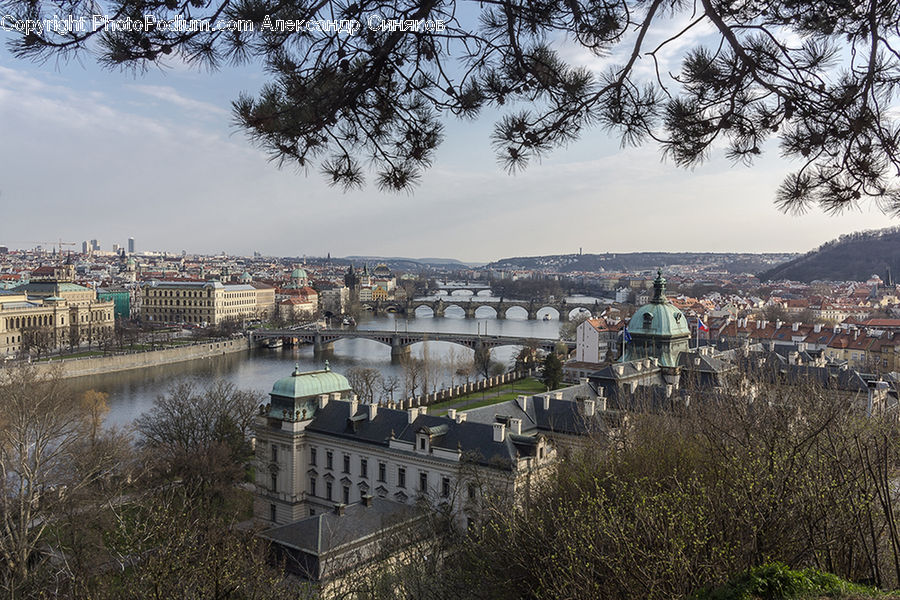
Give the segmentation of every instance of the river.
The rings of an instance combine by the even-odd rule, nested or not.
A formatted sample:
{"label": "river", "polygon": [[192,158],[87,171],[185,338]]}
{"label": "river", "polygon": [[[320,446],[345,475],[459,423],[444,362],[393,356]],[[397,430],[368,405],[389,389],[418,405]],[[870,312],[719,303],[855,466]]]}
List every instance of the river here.
{"label": "river", "polygon": [[[402,397],[403,367],[391,361],[390,347],[371,340],[347,339],[335,342],[333,353],[323,356],[314,356],[312,346],[274,349],[256,349],[246,353],[158,366],[152,368],[73,379],[71,384],[76,392],[91,389],[108,393],[110,410],[107,416],[107,425],[127,426],[138,416],[151,408],[156,397],[165,393],[173,384],[192,379],[202,385],[214,379],[224,379],[242,388],[268,393],[276,380],[290,374],[296,364],[303,370],[322,369],[326,359],[333,370],[343,373],[353,367],[373,367],[384,376],[397,376],[401,383],[396,398]],[[417,317],[408,319],[402,315],[369,316],[359,323],[358,329],[461,333],[474,333],[549,338],[558,337],[560,323],[554,310],[542,310],[538,320],[527,321],[525,309],[511,308],[506,319],[497,321],[491,308],[480,308],[475,319],[465,319],[462,308],[450,306],[442,318],[431,318],[429,309],[419,308]],[[434,376],[437,384],[462,383],[466,377],[456,374],[456,368],[448,368],[451,361],[457,366],[472,358],[472,350],[447,342],[416,343],[411,350],[413,356],[441,364]],[[492,350],[492,359],[506,365],[511,365],[520,348],[502,347]],[[544,312],[549,312],[554,318],[543,320]],[[582,302],[586,298],[571,298]]]}

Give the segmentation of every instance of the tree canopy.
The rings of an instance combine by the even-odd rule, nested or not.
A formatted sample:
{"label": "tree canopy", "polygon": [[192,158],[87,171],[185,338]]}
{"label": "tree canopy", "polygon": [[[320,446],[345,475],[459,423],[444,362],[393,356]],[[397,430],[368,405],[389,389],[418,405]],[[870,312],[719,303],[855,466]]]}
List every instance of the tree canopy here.
{"label": "tree canopy", "polygon": [[[143,69],[165,60],[181,60],[213,69],[228,63],[259,63],[272,78],[255,96],[243,95],[233,102],[235,121],[278,162],[319,169],[333,184],[348,188],[362,186],[370,169],[379,188],[394,190],[413,186],[433,161],[448,117],[474,117],[490,108],[502,112],[492,132],[496,155],[513,172],[597,127],[618,136],[623,145],[657,142],[665,155],[679,165],[694,166],[715,150],[738,162],[751,163],[773,137],[786,157],[797,159],[798,169],[785,179],[775,199],[782,209],[800,211],[814,205],[836,212],[871,198],[885,212],[900,212],[900,189],[897,185],[900,133],[891,109],[898,80],[898,2],[888,0],[489,0],[476,3],[450,0],[112,0],[101,7],[108,19],[91,19],[99,7],[91,0],[73,0],[64,4],[74,18],[86,18],[86,30],[24,26],[59,14],[60,5],[22,0],[2,0],[1,6],[22,31],[9,42],[15,56],[42,60],[90,48],[104,65]],[[672,74],[660,67],[659,56],[672,50],[681,60],[681,69]],[[207,20],[211,27],[174,26]],[[639,62],[656,66],[655,72],[637,68]],[[587,67],[595,62],[606,66],[601,72]],[[396,27],[398,21],[411,24],[412,31]],[[130,19],[142,26],[115,26]]]}

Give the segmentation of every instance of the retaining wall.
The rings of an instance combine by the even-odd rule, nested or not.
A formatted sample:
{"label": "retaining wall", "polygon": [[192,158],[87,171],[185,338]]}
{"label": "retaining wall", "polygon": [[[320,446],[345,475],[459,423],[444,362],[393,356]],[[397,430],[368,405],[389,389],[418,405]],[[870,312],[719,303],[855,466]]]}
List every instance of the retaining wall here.
{"label": "retaining wall", "polygon": [[76,377],[109,373],[156,366],[246,351],[250,349],[249,338],[238,338],[233,339],[205,342],[172,348],[104,356],[61,359],[54,359],[48,362],[34,363],[39,375],[60,368],[62,377]]}

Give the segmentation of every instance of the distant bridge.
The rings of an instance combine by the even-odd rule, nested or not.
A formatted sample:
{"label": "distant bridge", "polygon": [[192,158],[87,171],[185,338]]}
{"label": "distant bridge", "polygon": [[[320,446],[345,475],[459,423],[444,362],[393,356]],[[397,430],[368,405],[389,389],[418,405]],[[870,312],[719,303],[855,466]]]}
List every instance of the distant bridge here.
{"label": "distant bridge", "polygon": [[[255,330],[251,332],[251,342],[260,342],[267,339],[281,339],[290,343],[301,343],[312,344],[316,353],[332,351],[334,342],[341,339],[368,339],[390,346],[392,358],[398,358],[408,354],[410,346],[416,343],[428,341],[451,342],[474,350],[482,348],[494,348],[504,346],[524,346],[532,344],[543,350],[552,351],[561,340],[515,336],[498,336],[460,333],[408,332],[343,329],[321,329],[319,330]],[[564,342],[570,351],[575,348],[575,342]]]}
{"label": "distant bridge", "polygon": [[581,309],[596,317],[606,306],[596,300],[581,302],[570,302],[566,300],[554,301],[497,299],[481,299],[476,296],[444,296],[431,299],[424,298],[401,301],[381,301],[363,302],[362,305],[372,310],[377,314],[386,313],[399,313],[414,317],[416,309],[423,306],[430,308],[435,317],[443,317],[447,308],[455,306],[463,310],[466,318],[475,318],[476,310],[480,307],[489,307],[494,310],[497,319],[505,319],[509,308],[520,307],[526,311],[528,320],[536,320],[538,312],[545,308],[551,308],[557,311],[560,321],[568,321],[572,310]]}
{"label": "distant bridge", "polygon": [[466,291],[471,292],[472,295],[476,295],[484,291],[491,291],[492,289],[490,284],[471,282],[437,282],[436,287],[438,290],[448,292],[448,295],[452,295],[453,292],[460,291]]}

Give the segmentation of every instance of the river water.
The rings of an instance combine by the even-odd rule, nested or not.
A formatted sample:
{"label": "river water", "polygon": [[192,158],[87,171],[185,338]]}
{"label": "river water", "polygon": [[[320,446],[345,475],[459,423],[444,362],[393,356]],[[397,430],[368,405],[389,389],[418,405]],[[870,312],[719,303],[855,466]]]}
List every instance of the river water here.
{"label": "river water", "polygon": [[[249,352],[159,366],[151,368],[72,379],[75,392],[92,389],[108,393],[110,410],[106,418],[109,425],[127,426],[138,416],[151,408],[155,399],[177,383],[191,379],[201,385],[216,379],[224,379],[242,388],[268,393],[276,380],[289,375],[297,364],[301,370],[321,369],[327,359],[331,369],[343,373],[353,367],[373,367],[384,376],[396,376],[401,383],[395,396],[398,400],[403,394],[403,367],[391,362],[390,347],[371,340],[345,339],[335,342],[333,352],[323,356],[314,356],[312,345],[275,349],[256,349]],[[450,306],[442,318],[432,318],[430,309],[420,307],[414,319],[400,315],[370,316],[359,322],[358,329],[411,331],[522,336],[538,338],[558,338],[560,323],[556,317],[556,310],[543,309],[538,315],[538,320],[528,321],[525,309],[511,308],[505,320],[497,320],[491,308],[479,308],[475,319],[465,319],[462,308]],[[457,369],[472,358],[472,350],[447,342],[426,342],[413,345],[410,352],[417,358],[426,358],[436,366],[432,379],[437,387],[465,382],[465,376],[457,374]],[[492,359],[506,365],[511,365],[520,348],[502,347],[492,350]],[[466,300],[463,293],[457,292],[454,298],[462,302]],[[544,313],[552,315],[551,320],[543,320]],[[585,298],[572,298],[581,302]]]}

